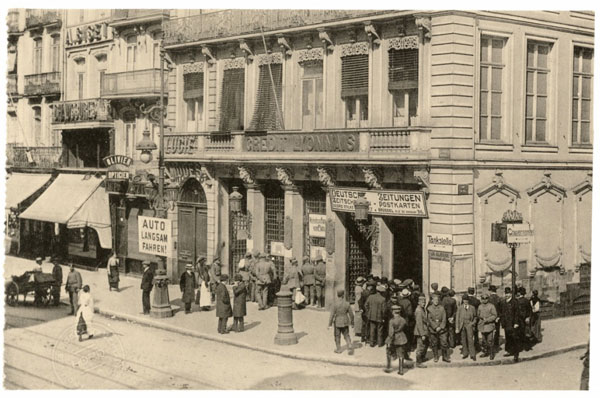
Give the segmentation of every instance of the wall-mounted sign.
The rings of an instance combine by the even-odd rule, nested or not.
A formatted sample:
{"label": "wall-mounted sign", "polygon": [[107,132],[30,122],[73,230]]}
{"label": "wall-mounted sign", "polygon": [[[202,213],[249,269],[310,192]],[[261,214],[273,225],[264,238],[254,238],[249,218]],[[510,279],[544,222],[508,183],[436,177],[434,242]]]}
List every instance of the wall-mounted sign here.
{"label": "wall-mounted sign", "polygon": [[359,192],[364,192],[366,198],[370,203],[369,214],[388,216],[428,217],[425,195],[423,191],[372,191],[363,189],[347,188],[330,188],[329,191],[332,209],[335,211],[354,212],[354,203],[358,196]]}
{"label": "wall-mounted sign", "polygon": [[66,29],[66,35],[65,46],[68,47],[93,43],[110,39],[112,39],[112,28],[105,22],[103,23],[95,23]]}
{"label": "wall-mounted sign", "polygon": [[152,217],[138,216],[138,232],[139,252],[161,256],[167,256],[172,245],[171,226],[171,220]]}
{"label": "wall-mounted sign", "polygon": [[167,136],[165,134],[165,154],[170,155],[190,155],[196,153],[199,147],[199,136],[189,135]]}
{"label": "wall-mounted sign", "polygon": [[129,167],[131,166],[133,162],[133,158],[123,155],[110,155],[103,158],[103,161],[106,166],[109,167],[116,165],[123,165]]}
{"label": "wall-mounted sign", "polygon": [[285,247],[283,242],[272,241],[270,245],[270,254],[274,256],[282,256],[282,258],[285,254]]}
{"label": "wall-mounted sign", "polygon": [[532,242],[533,238],[533,229],[530,224],[507,224],[507,243],[514,243],[527,244]]}
{"label": "wall-mounted sign", "polygon": [[359,133],[349,132],[323,133],[317,132],[312,133],[291,133],[271,134],[260,136],[244,136],[244,147],[247,152],[354,152],[359,150]]}
{"label": "wall-mounted sign", "polygon": [[428,250],[429,264],[429,278],[430,282],[437,282],[441,286],[451,286],[451,274],[452,254],[444,251]]}
{"label": "wall-mounted sign", "polygon": [[326,238],[326,215],[320,214],[309,214],[309,236],[311,237]]}
{"label": "wall-mounted sign", "polygon": [[107,178],[109,179],[128,180],[129,178],[129,172],[127,171],[107,171]]}
{"label": "wall-mounted sign", "polygon": [[452,252],[453,238],[454,237],[450,234],[427,233],[427,238],[428,250],[443,252]]}

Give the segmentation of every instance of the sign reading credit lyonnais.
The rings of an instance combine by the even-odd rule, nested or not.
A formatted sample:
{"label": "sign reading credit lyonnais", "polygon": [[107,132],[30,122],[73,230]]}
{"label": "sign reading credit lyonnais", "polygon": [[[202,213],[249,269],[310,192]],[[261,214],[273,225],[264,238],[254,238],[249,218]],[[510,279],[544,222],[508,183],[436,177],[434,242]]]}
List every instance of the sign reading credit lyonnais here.
{"label": "sign reading credit lyonnais", "polygon": [[348,188],[329,188],[332,210],[337,211],[350,212],[354,212],[354,203],[360,192],[364,192],[366,198],[370,203],[369,214],[389,216],[424,217],[428,216],[426,205],[426,201],[424,193],[420,191],[372,191],[360,189]]}
{"label": "sign reading credit lyonnais", "polygon": [[138,216],[138,232],[139,252],[161,256],[167,256],[171,247],[171,220],[151,217]]}
{"label": "sign reading credit lyonnais", "polygon": [[310,213],[309,216],[309,236],[313,237],[326,238],[326,215],[320,214],[314,214]]}

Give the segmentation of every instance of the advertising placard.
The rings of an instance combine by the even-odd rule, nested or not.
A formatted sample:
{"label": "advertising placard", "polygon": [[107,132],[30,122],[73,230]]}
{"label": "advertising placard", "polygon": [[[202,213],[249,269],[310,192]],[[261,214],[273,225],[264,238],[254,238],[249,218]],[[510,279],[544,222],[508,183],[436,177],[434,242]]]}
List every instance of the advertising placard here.
{"label": "advertising placard", "polygon": [[309,214],[309,236],[313,237],[326,238],[326,215],[320,214]]}
{"label": "advertising placard", "polygon": [[331,204],[333,211],[354,212],[354,204],[360,192],[364,192],[366,199],[370,202],[369,213],[373,215],[392,216],[415,217],[428,217],[425,194],[421,191],[388,191],[380,190],[374,191],[356,188],[336,188],[329,188]]}
{"label": "advertising placard", "polygon": [[161,256],[167,256],[172,246],[171,225],[171,220],[152,217],[138,216],[138,236],[139,252]]}

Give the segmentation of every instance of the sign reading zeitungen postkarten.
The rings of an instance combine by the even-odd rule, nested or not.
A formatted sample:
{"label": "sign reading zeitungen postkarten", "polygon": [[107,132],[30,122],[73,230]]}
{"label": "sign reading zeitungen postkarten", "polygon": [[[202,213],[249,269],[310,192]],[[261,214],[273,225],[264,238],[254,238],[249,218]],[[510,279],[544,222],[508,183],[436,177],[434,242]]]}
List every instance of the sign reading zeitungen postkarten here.
{"label": "sign reading zeitungen postkarten", "polygon": [[355,188],[330,188],[329,191],[332,210],[337,211],[350,212],[354,212],[354,204],[360,192],[364,192],[366,199],[370,202],[369,213],[373,215],[415,217],[428,217],[425,195],[422,191],[373,191]]}
{"label": "sign reading zeitungen postkarten", "polygon": [[171,220],[152,217],[138,216],[138,234],[139,252],[161,256],[167,256],[172,245],[171,226]]}

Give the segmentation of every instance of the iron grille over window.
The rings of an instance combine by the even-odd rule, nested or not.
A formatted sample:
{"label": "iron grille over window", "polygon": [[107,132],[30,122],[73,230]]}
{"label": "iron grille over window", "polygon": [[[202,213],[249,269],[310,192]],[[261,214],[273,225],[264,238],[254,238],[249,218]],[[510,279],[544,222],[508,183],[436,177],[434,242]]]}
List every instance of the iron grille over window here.
{"label": "iron grille over window", "polygon": [[389,77],[388,90],[396,90],[413,89],[418,88],[418,49],[403,49],[399,50],[391,49],[389,52]]}
{"label": "iron grille over window", "polygon": [[219,131],[226,131],[243,130],[244,110],[244,97],[245,69],[230,69],[224,71],[222,84],[221,101],[220,105],[221,109]]}
{"label": "iron grille over window", "polygon": [[368,55],[364,55],[350,55],[342,58],[342,81],[341,96],[346,97],[368,95],[368,78],[369,74],[368,61]]}
{"label": "iron grille over window", "polygon": [[[282,90],[282,64],[269,64],[259,66],[259,78],[256,102],[254,113],[249,130],[255,130],[262,131],[283,129],[282,121],[280,116],[281,112]],[[271,81],[269,68],[270,66],[274,84],[274,90]]]}
{"label": "iron grille over window", "polygon": [[184,100],[191,99],[199,98],[203,97],[204,83],[204,73],[188,73],[184,75],[184,87],[183,98]]}

